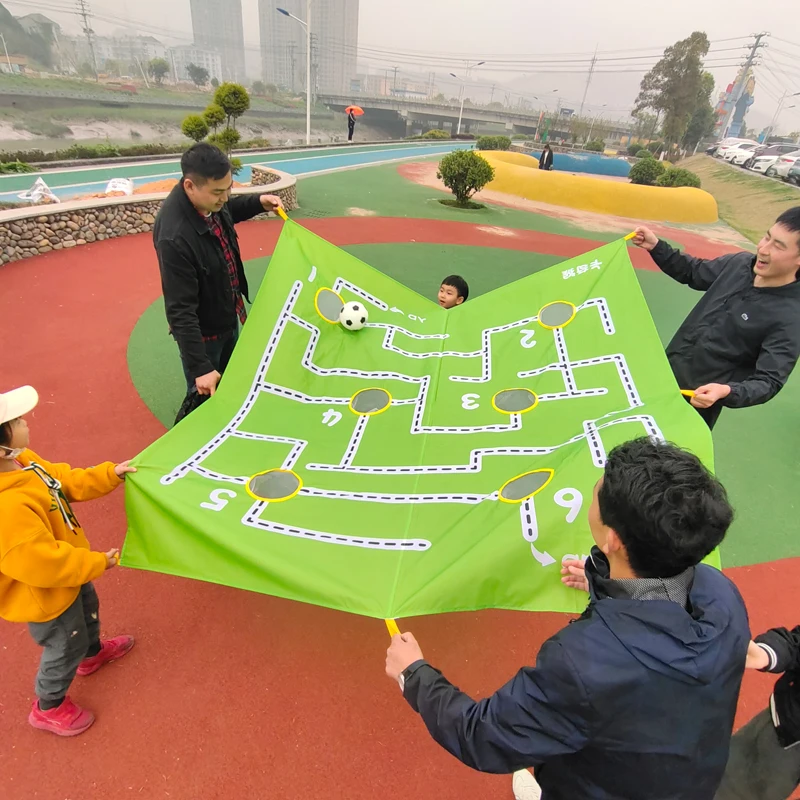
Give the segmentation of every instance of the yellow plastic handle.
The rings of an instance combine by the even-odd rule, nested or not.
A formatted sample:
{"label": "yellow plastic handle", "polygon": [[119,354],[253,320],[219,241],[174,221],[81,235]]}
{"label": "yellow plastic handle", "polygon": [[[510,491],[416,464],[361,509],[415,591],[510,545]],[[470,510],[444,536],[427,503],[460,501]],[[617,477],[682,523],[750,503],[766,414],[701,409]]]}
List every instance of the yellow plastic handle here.
{"label": "yellow plastic handle", "polygon": [[624,240],[627,241],[631,240],[637,235],[635,234],[637,233],[633,232],[624,237]]}
{"label": "yellow plastic handle", "polygon": [[279,207],[275,207],[275,211],[284,221],[288,221],[288,217],[283,208]]}
{"label": "yellow plastic handle", "polygon": [[681,389],[680,391],[682,395],[688,398],[691,398],[695,396],[695,392],[692,390]]}
{"label": "yellow plastic handle", "polygon": [[398,625],[394,619],[385,619],[385,623],[389,633],[390,637],[392,637],[396,635],[400,635],[400,631]]}

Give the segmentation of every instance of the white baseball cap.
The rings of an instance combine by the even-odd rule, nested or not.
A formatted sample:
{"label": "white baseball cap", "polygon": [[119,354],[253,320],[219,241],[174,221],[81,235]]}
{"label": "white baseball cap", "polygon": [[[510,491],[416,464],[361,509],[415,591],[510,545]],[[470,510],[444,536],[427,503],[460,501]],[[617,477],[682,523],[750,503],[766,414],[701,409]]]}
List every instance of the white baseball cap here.
{"label": "white baseball cap", "polygon": [[34,388],[30,386],[23,386],[4,393],[0,393],[0,424],[4,424],[20,417],[30,412],[38,403],[38,394]]}

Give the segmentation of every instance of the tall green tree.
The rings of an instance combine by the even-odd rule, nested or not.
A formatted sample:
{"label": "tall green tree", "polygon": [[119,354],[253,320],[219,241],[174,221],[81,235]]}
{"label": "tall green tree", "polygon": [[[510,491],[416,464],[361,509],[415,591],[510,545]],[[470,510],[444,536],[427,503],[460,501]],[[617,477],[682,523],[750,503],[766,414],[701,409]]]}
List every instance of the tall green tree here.
{"label": "tall green tree", "polygon": [[161,85],[165,76],[169,73],[169,64],[164,58],[153,58],[148,64],[148,72],[153,78],[157,85]]}
{"label": "tall green tree", "polygon": [[187,72],[191,81],[198,87],[204,86],[208,82],[209,76],[208,70],[193,63],[189,63],[187,66]]}
{"label": "tall green tree", "polygon": [[708,137],[713,133],[716,121],[716,117],[712,101],[715,84],[713,74],[704,71],[700,88],[698,92],[697,103],[682,140],[683,148],[693,149],[704,139]]}
{"label": "tall green tree", "polygon": [[634,112],[652,110],[663,115],[663,133],[666,142],[673,144],[681,141],[697,106],[703,82],[703,58],[707,55],[710,45],[708,38],[704,32],[694,32],[688,38],[679,41],[665,50],[664,55],[642,80]]}
{"label": "tall green tree", "polygon": [[209,127],[216,133],[218,127],[226,121],[226,115],[224,109],[218,105],[212,103],[205,110],[202,116]]}

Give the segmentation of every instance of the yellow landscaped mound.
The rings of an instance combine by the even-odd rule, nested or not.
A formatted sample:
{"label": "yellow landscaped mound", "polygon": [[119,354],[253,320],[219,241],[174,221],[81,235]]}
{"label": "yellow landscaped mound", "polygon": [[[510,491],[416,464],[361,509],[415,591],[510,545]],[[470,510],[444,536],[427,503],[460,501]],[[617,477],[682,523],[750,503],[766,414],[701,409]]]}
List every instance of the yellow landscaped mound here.
{"label": "yellow landscaped mound", "polygon": [[625,182],[539,170],[537,158],[519,153],[493,151],[480,153],[494,166],[495,178],[485,189],[513,195],[539,202],[617,216],[682,223],[713,223],[718,221],[718,210],[716,201],[712,195],[701,189],[685,187],[677,188],[635,185]]}

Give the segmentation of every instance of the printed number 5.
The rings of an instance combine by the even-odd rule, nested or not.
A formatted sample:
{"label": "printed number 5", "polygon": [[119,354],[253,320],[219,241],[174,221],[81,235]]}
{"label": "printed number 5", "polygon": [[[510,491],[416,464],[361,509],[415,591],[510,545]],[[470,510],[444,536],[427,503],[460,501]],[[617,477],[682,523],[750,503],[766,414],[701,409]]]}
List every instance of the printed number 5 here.
{"label": "printed number 5", "polygon": [[226,496],[232,499],[236,497],[237,493],[234,491],[226,489],[215,489],[210,493],[209,502],[204,502],[200,504],[201,507],[213,511],[220,511],[228,504],[229,500],[223,498]]}

